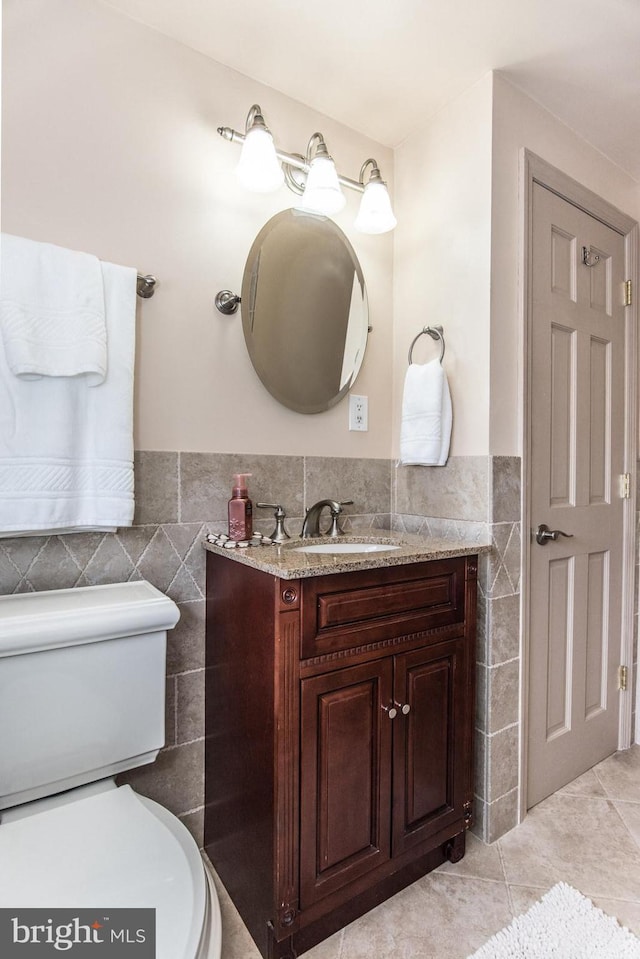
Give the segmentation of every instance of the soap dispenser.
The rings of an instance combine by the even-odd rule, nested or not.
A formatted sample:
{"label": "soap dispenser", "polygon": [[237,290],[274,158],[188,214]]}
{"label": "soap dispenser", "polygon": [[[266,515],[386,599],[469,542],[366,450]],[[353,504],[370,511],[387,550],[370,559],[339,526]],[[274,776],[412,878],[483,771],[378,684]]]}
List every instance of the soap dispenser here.
{"label": "soap dispenser", "polygon": [[252,473],[239,473],[234,475],[234,485],[232,491],[232,496],[228,503],[228,513],[229,535],[232,540],[238,541],[249,540],[252,535],[252,502],[248,496],[247,479]]}

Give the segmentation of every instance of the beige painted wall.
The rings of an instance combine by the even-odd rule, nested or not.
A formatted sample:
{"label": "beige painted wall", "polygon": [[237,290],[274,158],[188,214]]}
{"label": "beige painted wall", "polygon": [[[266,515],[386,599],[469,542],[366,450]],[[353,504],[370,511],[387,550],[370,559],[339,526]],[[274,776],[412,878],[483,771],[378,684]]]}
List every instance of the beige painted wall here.
{"label": "beige painted wall", "polygon": [[522,392],[522,325],[519,302],[519,278],[521,270],[521,206],[519,176],[520,153],[523,147],[538,155],[635,219],[640,219],[640,185],[573,131],[502,77],[495,74],[493,88],[493,130],[491,288],[491,347],[490,452],[495,455],[521,454]]}
{"label": "beige painted wall", "polygon": [[[519,302],[519,281],[521,270],[521,210],[519,168],[522,147],[533,151],[634,218],[640,219],[640,185],[602,154],[499,74],[488,74],[480,82],[453,101],[397,149],[395,182],[398,219],[394,260],[394,451],[398,450],[400,408],[407,349],[412,338],[424,324],[443,323],[447,342],[446,367],[453,397],[454,421],[451,452],[456,455],[521,455],[522,391],[522,325]],[[434,355],[436,348],[425,338],[414,358],[421,362]]]}
{"label": "beige painted wall", "polygon": [[[492,74],[488,75],[441,111],[396,150],[395,188],[397,223],[394,260],[394,453],[399,450],[399,426],[403,382],[407,364],[407,352],[412,339],[426,325],[443,325],[446,343],[445,365],[451,389],[454,415],[451,448],[452,455],[483,455],[489,453],[489,389],[491,205],[491,116]],[[423,336],[414,350],[414,362],[425,362],[438,354],[438,346]]]}
{"label": "beige painted wall", "polygon": [[[488,75],[419,128],[394,152],[122,15],[97,0],[4,0],[2,229],[86,251],[157,274],[161,283],[154,299],[139,303],[135,439],[137,448],[376,457],[397,456],[402,389],[409,343],[424,324],[443,324],[447,343],[446,365],[454,401],[453,455],[520,454],[522,354],[518,297],[520,209],[518,171],[521,146],[528,147],[631,215],[640,218],[640,186],[605,157],[499,75]],[[355,177],[363,159],[374,154],[392,185],[395,158],[395,203],[399,224],[395,234],[368,238],[352,230],[359,197],[349,193],[347,208],[337,219],[361,259],[368,287],[372,326],[366,358],[354,391],[370,397],[370,432],[349,433],[346,401],[324,414],[304,417],[280,406],[264,389],[249,363],[239,317],[225,319],[212,305],[219,288],[240,289],[244,263],[253,238],[270,216],[291,205],[293,195],[285,188],[266,198],[246,193],[236,184],[234,169],[239,150],[216,135],[217,125],[241,127],[252,102],[260,101],[282,147],[302,151],[311,132],[321,128],[342,172]],[[436,355],[437,346],[424,337],[415,350],[418,363]]]}
{"label": "beige painted wall", "polygon": [[256,233],[272,215],[291,205],[295,196],[285,188],[267,197],[245,193],[236,183],[234,172],[240,149],[222,140],[215,131],[220,124],[242,129],[250,105],[259,101],[282,149],[304,153],[309,135],[320,128],[341,172],[356,179],[363,159],[374,155],[392,186],[392,151],[122,15],[97,0],[4,0],[3,87],[2,230],[92,253],[158,275],[160,285],[153,299],[139,303],[135,439],[137,448],[210,451],[388,457],[391,443],[392,265],[393,236],[365,237],[352,229],[359,196],[350,192],[347,209],[336,218],[360,257],[368,288],[373,333],[354,392],[369,395],[369,433],[348,433],[346,401],[325,413],[305,417],[280,406],[266,391],[250,366],[239,317],[225,318],[212,306],[216,292],[227,287],[239,293],[245,259]]}

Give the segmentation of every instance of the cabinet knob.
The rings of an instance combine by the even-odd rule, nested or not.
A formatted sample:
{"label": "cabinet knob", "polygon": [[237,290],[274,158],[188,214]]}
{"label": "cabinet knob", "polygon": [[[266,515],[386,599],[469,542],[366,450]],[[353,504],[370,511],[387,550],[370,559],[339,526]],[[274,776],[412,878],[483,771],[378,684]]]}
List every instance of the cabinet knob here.
{"label": "cabinet knob", "polygon": [[410,713],[411,707],[409,703],[402,704],[396,703],[396,707],[400,710],[403,715],[406,715]]}
{"label": "cabinet knob", "polygon": [[389,719],[392,720],[396,717],[397,713],[397,709],[395,705],[387,706],[382,705],[382,709],[387,713]]}

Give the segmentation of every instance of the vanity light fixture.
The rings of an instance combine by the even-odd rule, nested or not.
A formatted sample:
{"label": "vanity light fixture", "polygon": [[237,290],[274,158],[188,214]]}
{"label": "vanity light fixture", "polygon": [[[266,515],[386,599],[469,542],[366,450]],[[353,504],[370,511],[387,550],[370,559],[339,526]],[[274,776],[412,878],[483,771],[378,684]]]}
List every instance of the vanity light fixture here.
{"label": "vanity light fixture", "polygon": [[256,104],[250,110],[247,118],[243,145],[237,170],[238,178],[244,187],[253,192],[267,193],[277,190],[284,182],[284,174],[277,157],[272,135],[266,126],[260,107]]}
{"label": "vanity light fixture", "polygon": [[343,209],[346,204],[346,198],[341,189],[334,161],[328,152],[324,138],[321,133],[317,132],[311,136],[308,145],[305,160],[308,170],[301,199],[295,206],[299,209],[308,212],[326,215],[332,215]]}
{"label": "vanity light fixture", "polygon": [[[382,179],[377,162],[372,158],[366,160],[361,169],[359,179],[354,180],[338,173],[333,160],[329,154],[323,135],[317,131],[310,138],[305,155],[281,151],[274,143],[258,104],[254,104],[248,113],[244,135],[228,127],[218,127],[218,133],[228,141],[243,144],[238,173],[241,182],[247,189],[257,192],[274,192],[283,182],[301,198],[294,206],[302,211],[325,215],[336,214],[346,205],[346,199],[340,187],[346,187],[363,194],[360,209],[354,225],[361,233],[380,234],[392,230],[396,225],[386,184]],[[364,178],[369,165],[371,169],[366,185]]]}
{"label": "vanity light fixture", "polygon": [[[382,179],[376,160],[370,157],[365,161],[360,170],[359,181],[364,187],[364,191],[357,217],[354,224],[355,228],[362,232],[370,234],[382,234],[395,228],[397,221],[393,213],[386,184]],[[368,166],[372,167],[368,181],[365,186],[364,177]]]}

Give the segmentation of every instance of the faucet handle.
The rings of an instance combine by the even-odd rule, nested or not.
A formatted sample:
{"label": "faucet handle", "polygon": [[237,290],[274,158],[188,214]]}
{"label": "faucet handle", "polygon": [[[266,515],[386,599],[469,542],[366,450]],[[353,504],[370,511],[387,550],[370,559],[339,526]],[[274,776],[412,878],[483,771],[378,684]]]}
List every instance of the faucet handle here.
{"label": "faucet handle", "polygon": [[336,537],[344,534],[343,530],[340,529],[338,522],[339,517],[342,512],[342,507],[346,505],[352,505],[354,500],[349,500],[347,501],[343,501],[333,504],[330,509],[331,517],[331,526],[328,535],[332,537]]}
{"label": "faucet handle", "polygon": [[280,504],[256,503],[257,507],[262,508],[270,508],[275,510],[275,517],[276,525],[274,531],[269,538],[274,542],[281,543],[291,538],[284,528],[285,510]]}

